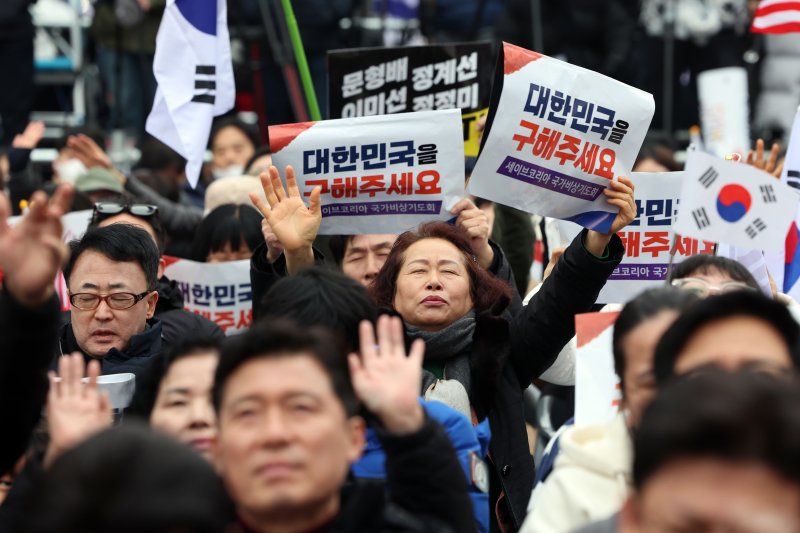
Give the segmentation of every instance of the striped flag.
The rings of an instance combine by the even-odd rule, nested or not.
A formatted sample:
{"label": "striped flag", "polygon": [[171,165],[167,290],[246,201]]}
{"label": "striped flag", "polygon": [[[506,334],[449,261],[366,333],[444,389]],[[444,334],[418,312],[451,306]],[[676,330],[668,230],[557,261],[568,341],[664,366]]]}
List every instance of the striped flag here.
{"label": "striped flag", "polygon": [[781,34],[795,32],[800,32],[800,1],[794,0],[760,0],[752,25],[751,31],[755,33]]}
{"label": "striped flag", "polygon": [[[785,266],[783,285],[783,291],[797,300],[800,295],[800,211],[799,209],[786,237]],[[790,138],[783,170],[781,181],[787,184],[796,191],[800,191],[800,107],[798,107]]]}
{"label": "striped flag", "polygon": [[158,32],[153,68],[158,87],[152,109],[146,123],[146,131],[172,148],[187,160],[186,177],[194,187],[199,178],[213,118],[230,110],[234,104],[235,93],[227,19],[226,0],[168,0]]}

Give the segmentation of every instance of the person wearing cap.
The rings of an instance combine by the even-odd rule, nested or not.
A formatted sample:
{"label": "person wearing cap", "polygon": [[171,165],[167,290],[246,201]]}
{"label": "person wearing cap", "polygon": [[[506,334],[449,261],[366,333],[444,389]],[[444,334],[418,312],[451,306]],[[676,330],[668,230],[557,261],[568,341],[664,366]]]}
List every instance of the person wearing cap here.
{"label": "person wearing cap", "polygon": [[118,196],[124,192],[124,186],[117,177],[110,171],[100,167],[94,167],[78,177],[75,182],[75,187],[77,191],[88,196],[93,203],[112,196]]}

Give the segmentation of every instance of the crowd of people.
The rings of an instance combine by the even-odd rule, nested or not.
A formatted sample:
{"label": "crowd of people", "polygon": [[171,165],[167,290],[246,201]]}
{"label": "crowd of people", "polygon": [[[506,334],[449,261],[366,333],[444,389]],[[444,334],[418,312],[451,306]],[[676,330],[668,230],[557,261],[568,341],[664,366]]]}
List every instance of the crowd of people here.
{"label": "crowd of people", "polygon": [[[443,220],[430,220],[399,234],[321,235],[325,197],[318,187],[304,193],[299,168],[277,168],[254,127],[233,114],[215,119],[199,183],[187,184],[185,159],[153,137],[140,140],[140,158],[129,170],[111,159],[103,130],[92,126],[70,127],[56,143],[57,156],[45,170],[31,157],[46,132],[43,122],[29,122],[0,153],[0,532],[392,533],[628,533],[722,531],[749,533],[800,533],[800,305],[775,287],[765,287],[744,264],[713,253],[675,259],[662,285],[643,291],[623,305],[600,299],[601,291],[626,255],[621,235],[640,216],[634,179],[619,175],[601,192],[616,214],[607,232],[583,228],[566,247],[553,237],[555,221],[465,194]],[[619,381],[619,407],[606,423],[578,424],[574,416],[576,314],[617,310],[609,356]],[[186,291],[166,273],[175,258],[200,263],[249,265],[251,325],[234,335],[186,307]],[[665,2],[615,0],[578,12],[545,1],[545,15],[568,27],[595,26],[588,18],[604,18],[620,32],[609,51],[577,45],[558,50],[576,62],[622,78],[636,12],[643,11],[648,46],[656,47],[665,29],[655,22]],[[674,29],[689,64],[694,46],[720,53],[707,62],[726,65],[746,14],[746,2],[719,2],[728,16],[701,36],[685,12]],[[110,3],[99,3],[94,31],[103,72],[138,71],[134,58],[153,54],[141,39],[114,39],[103,21],[115,17]],[[474,17],[470,38],[505,29],[515,34],[530,5],[489,1],[458,16]],[[681,170],[670,135],[649,134],[631,171],[659,173]],[[142,100],[152,99],[149,70],[140,92],[134,84],[115,85],[111,90],[123,104],[112,120],[140,130]],[[758,141],[742,162],[779,178],[784,160],[779,146]],[[154,32],[160,1],[134,0],[147,15],[137,23]],[[65,220],[77,211],[89,214],[84,228],[65,242]],[[439,12],[440,35],[458,34],[459,26]],[[109,382],[132,387],[124,401],[109,392]],[[545,27],[544,42],[555,47],[561,41]],[[532,267],[537,252],[543,259],[541,272]],[[0,112],[9,101],[0,89]]]}
{"label": "crowd of people", "polygon": [[[563,424],[538,462],[532,457],[538,442],[526,402],[526,388],[571,382],[561,367],[575,330],[574,315],[598,309],[598,295],[625,252],[617,233],[636,218],[635,186],[627,177],[612,181],[604,195],[619,211],[608,234],[584,229],[567,248],[554,250],[543,280],[528,294],[521,292],[503,247],[491,239],[495,204],[467,197],[453,207],[451,222],[429,222],[402,234],[318,236],[323,210],[318,189],[304,199],[293,168],[277,169],[240,121],[224,118],[211,135],[210,181],[198,206],[199,191],[180,188],[181,159],[155,141],[132,173],[118,171],[90,130],[70,132],[62,144],[53,183],[42,183],[21,152],[0,205],[0,266],[4,275],[0,308],[0,408],[6,431],[2,443],[0,531],[437,531],[569,532],[574,531],[800,531],[800,477],[792,454],[800,436],[795,373],[800,356],[800,332],[794,303],[783,296],[767,297],[746,267],[722,256],[697,255],[672,266],[666,286],[644,292],[623,307],[614,327],[613,358],[623,400],[617,418],[605,425]],[[169,254],[209,263],[249,259],[254,323],[245,333],[227,338],[214,322],[184,309],[182,291],[163,272]],[[122,372],[135,375],[135,394],[124,410],[114,405],[97,381]],[[678,165],[659,140],[645,144],[636,167],[666,172]],[[67,245],[62,242],[62,216],[88,206],[93,210],[86,233]],[[779,173],[778,151],[767,157],[760,142],[749,163]],[[70,312],[61,313],[53,279],[63,270]],[[12,202],[25,206],[23,216],[11,225]]]}

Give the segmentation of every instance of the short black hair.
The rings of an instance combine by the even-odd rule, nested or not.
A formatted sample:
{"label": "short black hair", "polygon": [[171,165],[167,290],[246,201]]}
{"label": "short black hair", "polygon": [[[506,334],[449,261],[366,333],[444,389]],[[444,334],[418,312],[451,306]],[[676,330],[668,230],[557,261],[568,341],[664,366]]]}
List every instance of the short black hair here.
{"label": "short black hair", "polygon": [[249,361],[258,359],[305,356],[310,356],[321,366],[330,379],[334,392],[341,402],[348,416],[354,416],[358,410],[358,401],[352,387],[346,354],[342,352],[330,332],[323,328],[304,328],[289,320],[277,320],[269,322],[263,321],[254,324],[245,332],[237,336],[229,338],[223,346],[219,364],[216,371],[212,393],[212,398],[215,410],[219,412],[227,380],[236,370]]}
{"label": "short black hair", "polygon": [[706,325],[732,317],[743,316],[755,318],[773,327],[785,342],[795,369],[800,368],[800,327],[786,307],[782,304],[765,296],[759,292],[741,290],[709,297],[696,303],[680,316],[663,335],[656,348],[653,367],[657,383],[661,386],[673,377],[675,366],[679,356],[696,332]]}
{"label": "short black hair", "polygon": [[148,135],[139,142],[140,157],[138,161],[134,166],[134,170],[141,169],[147,169],[153,171],[165,170],[172,166],[179,173],[184,171],[186,164],[186,159],[171,148],[159,140]]}
{"label": "short black hair", "polygon": [[197,533],[222,533],[235,518],[233,507],[222,483],[210,463],[185,445],[152,431],[141,425],[126,425],[101,432],[61,455],[35,486],[26,506],[24,531],[31,533],[98,533],[111,531],[123,533],[183,531]]}
{"label": "short black hair", "polygon": [[643,322],[656,316],[665,311],[675,311],[680,313],[700,299],[693,293],[670,287],[663,287],[644,291],[624,306],[615,322],[613,332],[613,352],[615,371],[623,386],[626,363],[626,355],[622,346],[627,334]]}
{"label": "short black hair", "polygon": [[191,259],[204,263],[210,253],[223,250],[226,244],[230,244],[231,250],[238,252],[244,243],[253,251],[264,239],[261,230],[262,215],[252,206],[241,204],[223,204],[212,210],[201,222],[197,229],[192,246]]}
{"label": "short black hair", "polygon": [[[166,231],[161,221],[160,216],[158,211],[148,217],[141,217],[127,211],[110,215],[104,214],[94,210],[94,205],[92,205],[93,212],[89,224],[88,228],[94,228],[98,227],[100,223],[107,219],[124,213],[141,220],[149,225],[155,234],[156,238],[156,244],[160,254],[163,254],[166,246]],[[125,196],[113,201],[104,199],[103,203],[117,203],[127,207],[138,204],[147,203],[136,201],[129,196]]]}
{"label": "short black hair", "polygon": [[282,317],[292,319],[302,327],[323,326],[329,328],[343,344],[343,349],[347,352],[359,350],[359,324],[363,319],[374,323],[377,319],[378,311],[366,288],[356,281],[337,271],[322,266],[313,266],[299,272],[295,275],[283,278],[273,285],[259,304],[254,315],[256,319],[271,320]]}
{"label": "short black hair", "polygon": [[147,423],[155,405],[161,383],[171,367],[175,362],[200,353],[219,352],[221,344],[219,340],[211,337],[203,338],[193,338],[183,339],[162,352],[153,357],[144,370],[137,375],[135,392],[130,406],[125,410],[126,418],[130,415],[134,419],[142,419]]}
{"label": "short black hair", "polygon": [[332,255],[332,258],[336,265],[341,268],[346,250],[348,245],[356,235],[334,235],[330,237],[328,245]]}
{"label": "short black hair", "polygon": [[64,275],[68,285],[72,271],[79,257],[86,251],[96,251],[116,262],[137,262],[144,271],[148,291],[155,291],[159,280],[157,276],[160,256],[159,252],[151,236],[144,230],[136,226],[125,224],[113,224],[106,227],[89,229],[81,239],[70,243],[71,252],[69,260],[64,270]]}
{"label": "short black hair", "polygon": [[257,131],[252,125],[245,122],[234,115],[228,115],[216,119],[213,125],[209,138],[208,148],[212,149],[215,138],[222,129],[229,127],[233,127],[241,131],[248,139],[251,143],[254,150],[260,145]]}
{"label": "short black hair", "polygon": [[724,257],[705,254],[699,254],[688,258],[679,263],[672,266],[669,273],[668,282],[689,277],[697,273],[704,274],[708,274],[716,270],[728,276],[733,280],[747,284],[749,287],[760,290],[758,283],[746,267],[737,261]]}
{"label": "short black hair", "polygon": [[800,484],[800,463],[797,459],[800,440],[800,388],[795,380],[782,380],[769,375],[744,371],[730,373],[719,370],[700,373],[679,379],[664,388],[647,408],[633,439],[634,454],[633,477],[635,487],[640,490],[653,475],[671,462],[688,457],[710,457],[736,462],[755,462],[768,467],[795,484]]}

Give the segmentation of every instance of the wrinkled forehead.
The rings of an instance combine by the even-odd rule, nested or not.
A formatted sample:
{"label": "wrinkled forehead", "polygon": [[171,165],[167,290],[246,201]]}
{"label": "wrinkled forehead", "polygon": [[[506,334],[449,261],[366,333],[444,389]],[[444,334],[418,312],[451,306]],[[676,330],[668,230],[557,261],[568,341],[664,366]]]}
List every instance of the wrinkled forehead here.
{"label": "wrinkled forehead", "polygon": [[403,265],[413,262],[419,261],[433,263],[439,263],[445,261],[458,263],[459,265],[466,266],[467,259],[464,254],[456,245],[445,239],[439,238],[425,238],[416,242],[408,247],[404,254],[403,261]]}

